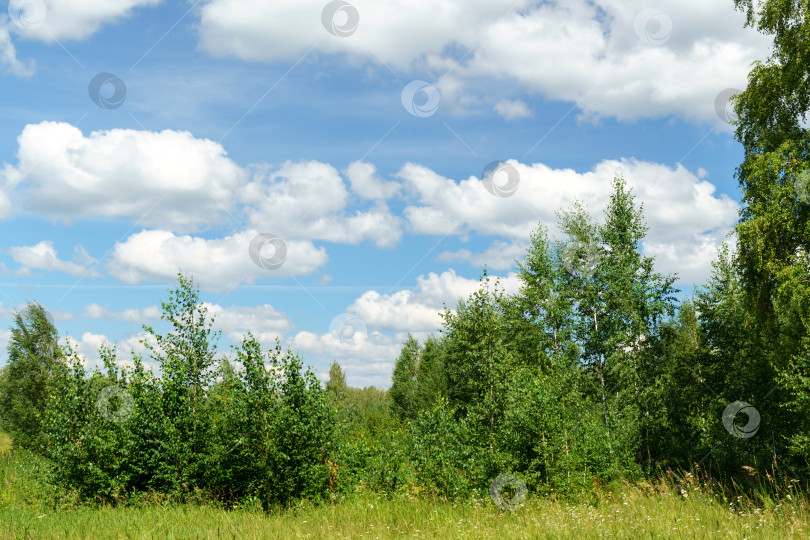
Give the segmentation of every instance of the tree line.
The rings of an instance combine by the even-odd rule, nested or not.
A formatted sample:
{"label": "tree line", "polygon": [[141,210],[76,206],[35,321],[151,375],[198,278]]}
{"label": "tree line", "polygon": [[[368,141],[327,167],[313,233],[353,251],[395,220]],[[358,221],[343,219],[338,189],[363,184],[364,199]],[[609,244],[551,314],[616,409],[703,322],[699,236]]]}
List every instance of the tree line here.
{"label": "tree line", "polygon": [[159,346],[147,347],[149,360],[160,367],[155,375],[137,355],[131,368],[120,367],[114,346],[99,350],[106,371],[87,372],[75,351],[56,345],[57,331],[38,303],[15,315],[7,365],[0,373],[0,427],[11,434],[18,449],[41,458],[43,482],[88,500],[123,501],[146,492],[185,497],[197,493],[222,502],[256,501],[264,506],[287,505],[300,498],[329,499],[363,490],[456,498],[483,495],[494,478],[507,472],[519,477],[533,494],[581,498],[614,483],[643,480],[675,468],[732,482],[743,470],[798,481],[810,474],[810,136],[802,124],[810,103],[807,62],[810,6],[790,2],[734,0],[752,26],[775,36],[773,57],[753,66],[746,89],[735,97],[736,135],[745,155],[736,173],[744,198],[732,245],[721,248],[708,281],[684,298],[674,286],[677,277],[657,272],[654,260],[640,251],[647,233],[642,208],[623,179],[614,178],[612,195],[599,223],[579,202],[558,214],[562,239],[552,240],[543,225],[532,231],[530,246],[517,264],[520,289],[510,295],[484,270],[478,290],[444,311],[442,329],[420,342],[409,335],[395,362],[390,389],[348,388],[341,367],[335,362],[324,387],[298,355],[277,345],[267,351],[249,334],[228,356],[218,357],[212,317],[205,311],[191,277],[182,275],[161,309],[168,333],[144,327]]}

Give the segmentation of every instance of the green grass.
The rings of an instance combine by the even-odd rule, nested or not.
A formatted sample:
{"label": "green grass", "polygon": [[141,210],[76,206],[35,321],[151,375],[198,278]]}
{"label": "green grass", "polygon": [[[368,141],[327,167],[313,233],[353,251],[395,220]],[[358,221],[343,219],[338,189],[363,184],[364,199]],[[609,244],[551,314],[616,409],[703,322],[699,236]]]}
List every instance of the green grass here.
{"label": "green grass", "polygon": [[233,511],[197,506],[79,509],[39,514],[31,509],[0,510],[0,537],[67,538],[278,538],[330,537],[343,538],[365,536],[385,538],[406,536],[439,537],[576,538],[588,537],[679,538],[807,538],[810,531],[805,515],[795,509],[783,507],[760,513],[738,513],[717,504],[711,505],[701,501],[661,496],[644,498],[629,492],[625,498],[595,506],[567,504],[536,500],[513,512],[503,512],[490,505],[435,503],[423,500],[398,499],[387,501],[372,497],[361,497],[348,502],[311,507],[268,516],[258,512]]}
{"label": "green grass", "polygon": [[[173,505],[152,503],[126,507],[96,507],[64,504],[56,511],[32,477],[33,458],[0,451],[0,538],[324,538],[386,538],[401,537],[448,538],[453,537],[490,538],[579,538],[602,537],[637,538],[810,538],[810,515],[808,503],[795,497],[776,500],[765,497],[755,506],[741,498],[730,504],[697,483],[682,484],[678,491],[663,481],[656,485],[628,486],[616,493],[601,495],[596,504],[572,504],[550,499],[530,498],[524,506],[512,512],[500,510],[489,501],[451,503],[399,496],[391,500],[372,494],[359,494],[337,502],[319,505],[304,503],[294,509],[268,514],[246,510],[227,510],[208,505]],[[7,439],[0,438],[0,445],[7,444]]]}
{"label": "green grass", "polygon": [[0,455],[8,454],[11,450],[11,444],[12,442],[10,437],[4,433],[0,433]]}

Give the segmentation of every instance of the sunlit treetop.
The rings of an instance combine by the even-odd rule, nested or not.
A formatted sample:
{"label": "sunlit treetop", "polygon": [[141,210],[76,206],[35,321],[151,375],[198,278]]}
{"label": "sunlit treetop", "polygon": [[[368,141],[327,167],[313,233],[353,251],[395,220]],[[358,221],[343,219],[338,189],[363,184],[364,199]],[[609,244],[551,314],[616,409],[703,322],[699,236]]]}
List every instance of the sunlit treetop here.
{"label": "sunlit treetop", "polygon": [[736,98],[736,111],[738,116],[736,136],[748,152],[774,151],[786,140],[796,140],[802,137],[802,124],[810,107],[810,88],[807,83],[810,70],[810,2],[802,0],[735,0],[735,7],[746,14],[746,26],[750,26],[765,34],[772,35],[774,40],[771,58],[764,62],[755,62],[749,75],[748,88]]}

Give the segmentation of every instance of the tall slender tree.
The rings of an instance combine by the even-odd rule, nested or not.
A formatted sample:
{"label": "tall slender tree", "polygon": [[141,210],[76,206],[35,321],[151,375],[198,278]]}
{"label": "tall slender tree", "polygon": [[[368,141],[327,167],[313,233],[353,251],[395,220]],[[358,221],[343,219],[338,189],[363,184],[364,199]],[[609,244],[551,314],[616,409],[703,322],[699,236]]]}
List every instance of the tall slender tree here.
{"label": "tall slender tree", "polygon": [[608,342],[613,350],[610,358],[620,397],[624,393],[624,403],[631,405],[639,430],[638,437],[643,440],[643,457],[649,472],[652,462],[650,432],[653,415],[657,416],[661,405],[658,399],[658,386],[663,372],[660,351],[662,325],[666,319],[674,315],[676,303],[674,283],[676,278],[657,273],[654,268],[654,259],[641,255],[642,243],[648,230],[643,217],[643,205],[636,207],[633,195],[622,178],[616,178],[613,184],[614,190],[607,208],[604,224],[600,228],[600,239],[606,250],[600,263],[603,270],[601,274],[606,286],[607,310],[605,319],[612,331]]}
{"label": "tall slender tree", "polygon": [[214,319],[200,299],[198,290],[190,276],[178,274],[178,287],[169,292],[169,300],[161,303],[162,311],[161,318],[170,324],[171,331],[163,335],[149,326],[144,325],[144,330],[154,338],[157,347],[142,339],[142,344],[149,350],[154,361],[159,363],[163,376],[163,408],[172,428],[173,461],[178,479],[188,482],[201,472],[194,469],[202,462],[194,456],[204,453],[208,441],[203,410],[203,405],[216,377],[215,365],[216,341],[221,333],[213,330]]}
{"label": "tall slender tree", "polygon": [[417,384],[415,391],[415,403],[417,410],[428,410],[436,403],[440,396],[447,396],[447,380],[445,362],[445,355],[442,342],[431,334],[420,347],[416,373]]}
{"label": "tall slender tree", "polygon": [[8,364],[6,368],[6,376],[0,379],[0,424],[12,436],[15,446],[32,449],[37,447],[40,443],[42,417],[48,397],[48,389],[54,365],[63,355],[58,343],[58,334],[45,309],[38,302],[29,302],[23,311],[15,313],[8,347]]}
{"label": "tall slender tree", "polygon": [[344,373],[338,362],[335,360],[330,367],[329,378],[325,386],[327,393],[332,394],[334,397],[339,398],[345,394],[347,387]]}
{"label": "tall slender tree", "polygon": [[736,229],[738,244],[736,265],[740,275],[746,308],[755,316],[754,327],[747,331],[759,341],[757,347],[774,376],[759,381],[770,401],[767,411],[760,411],[776,431],[771,442],[774,458],[789,456],[796,467],[810,451],[810,438],[806,435],[810,427],[810,329],[810,177],[810,131],[804,128],[810,106],[810,5],[803,0],[735,0],[736,7],[746,13],[748,25],[774,38],[772,54],[765,62],[756,62],[748,77],[748,85],[734,100],[738,118],[735,135],[743,146],[744,158],[737,171],[744,202]]}
{"label": "tall slender tree", "polygon": [[652,460],[651,428],[655,417],[662,406],[657,400],[657,385],[662,375],[660,358],[662,325],[667,318],[674,315],[676,302],[673,276],[663,276],[655,271],[653,259],[642,255],[640,251],[648,229],[643,218],[643,207],[636,207],[634,197],[621,177],[613,181],[613,190],[602,225],[592,222],[587,210],[579,204],[562,213],[562,230],[569,236],[563,252],[569,276],[565,289],[576,305],[578,337],[584,361],[595,377],[609,438],[620,441],[625,453],[631,453],[650,470]]}
{"label": "tall slender tree", "polygon": [[400,354],[395,363],[393,374],[392,385],[388,393],[391,401],[392,414],[401,420],[411,420],[415,418],[418,412],[416,407],[417,365],[420,352],[419,342],[409,333]]}

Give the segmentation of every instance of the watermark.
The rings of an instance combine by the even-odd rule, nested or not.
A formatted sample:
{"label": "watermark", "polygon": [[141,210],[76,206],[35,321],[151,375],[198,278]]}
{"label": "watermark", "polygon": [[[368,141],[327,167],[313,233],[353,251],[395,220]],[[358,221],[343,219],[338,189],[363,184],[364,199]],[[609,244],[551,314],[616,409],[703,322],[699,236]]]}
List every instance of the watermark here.
{"label": "watermark", "polygon": [[356,315],[347,313],[343,313],[333,318],[330,324],[329,332],[333,337],[346,346],[353,348],[360,346],[366,341],[368,334],[366,325],[362,318]]}
{"label": "watermark", "polygon": [[[88,86],[88,93],[92,101],[98,106],[105,109],[116,109],[124,103],[127,91],[124,81],[116,75],[111,73],[103,72],[93,77]],[[112,87],[112,94],[110,94],[105,87]]]}
{"label": "watermark", "polygon": [[794,183],[794,188],[799,201],[806,204],[810,204],[810,169],[800,172]]}
{"label": "watermark", "polygon": [[715,111],[718,117],[724,122],[729,123],[737,121],[738,117],[734,109],[734,105],[731,101],[732,97],[740,93],[740,90],[733,88],[727,88],[719,93],[716,97],[714,104]]}
{"label": "watermark", "polygon": [[406,85],[403,90],[401,95],[401,99],[403,106],[407,112],[414,116],[423,118],[432,116],[438,109],[440,98],[439,92],[433,85],[421,80],[414,80]]}
{"label": "watermark", "polygon": [[517,191],[520,181],[520,177],[516,168],[509,163],[498,161],[493,161],[484,168],[482,175],[482,179],[484,186],[490,194],[499,197],[510,197]]}
{"label": "watermark", "polygon": [[[724,426],[729,433],[736,437],[743,438],[751,438],[756,434],[760,426],[761,417],[759,411],[750,404],[743,401],[735,401],[727,406],[723,412],[722,419]],[[744,426],[740,426],[735,422],[736,418],[739,413],[744,413],[747,417],[747,421]]]}
{"label": "watermark", "polygon": [[351,35],[356,31],[359,24],[359,14],[356,8],[351,4],[342,0],[333,0],[325,5],[322,11],[321,18],[324,28],[330,33],[339,37],[346,37]]}
{"label": "watermark", "polygon": [[595,243],[588,243],[576,242],[567,246],[564,250],[562,256],[562,262],[565,269],[571,274],[585,278],[592,276],[599,264],[601,259],[599,248]]}
{"label": "watermark", "polygon": [[11,20],[19,27],[25,30],[35,29],[41,26],[45,21],[47,14],[47,6],[43,0],[10,0],[8,7],[8,13]]}
{"label": "watermark", "polygon": [[106,387],[100,392],[96,401],[96,405],[99,413],[103,418],[113,422],[120,423],[125,421],[130,418],[134,410],[134,399],[129,392],[115,385],[111,385]]}
{"label": "watermark", "polygon": [[[287,250],[286,245],[282,239],[276,235],[268,233],[261,233],[254,237],[249,246],[249,254],[254,263],[261,268],[272,270],[280,268],[286,260]],[[273,253],[271,257],[266,257],[262,255],[262,250],[267,246],[273,246]]]}
{"label": "watermark", "polygon": [[673,25],[670,16],[665,12],[655,8],[648,8],[639,12],[636,16],[634,22],[634,26],[635,32],[639,39],[651,45],[658,46],[665,44],[671,36]]}
{"label": "watermark", "polygon": [[493,480],[488,491],[493,502],[502,509],[507,510],[513,510],[525,502],[527,495],[527,488],[525,483],[519,478],[511,474],[501,474]]}

